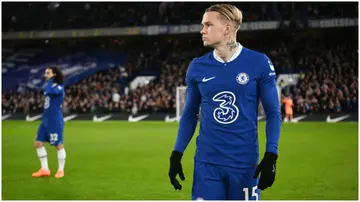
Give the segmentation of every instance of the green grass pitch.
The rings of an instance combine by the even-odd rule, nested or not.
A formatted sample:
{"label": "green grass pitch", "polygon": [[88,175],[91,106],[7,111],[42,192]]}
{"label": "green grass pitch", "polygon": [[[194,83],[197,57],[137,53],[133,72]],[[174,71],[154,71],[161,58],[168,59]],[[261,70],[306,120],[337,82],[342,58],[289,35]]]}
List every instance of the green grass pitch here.
{"label": "green grass pitch", "polygon": [[[164,199],[168,200],[191,199],[193,160],[195,145],[195,138],[193,138],[183,158],[183,165],[186,179],[183,183],[184,190],[175,192],[169,181],[167,175],[169,163],[169,156],[175,141],[178,123],[148,122],[129,123],[125,122],[106,122],[98,123],[78,121],[67,122],[65,127],[65,144],[67,155],[64,179],[57,179],[53,177],[57,168],[57,154],[55,148],[47,146],[49,165],[52,172],[52,177],[37,179],[31,178],[31,173],[39,168],[40,164],[33,145],[36,132],[39,122],[9,121],[2,121],[2,193],[3,199],[65,199],[95,199],[99,200],[112,199]],[[277,166],[277,177],[273,187],[261,193],[261,199],[349,199],[358,200],[358,123],[338,123],[334,124],[318,123],[299,123],[297,124],[283,124],[282,129],[279,148],[280,155]],[[265,137],[264,133],[265,123],[259,123],[259,136],[261,155],[264,150]]]}

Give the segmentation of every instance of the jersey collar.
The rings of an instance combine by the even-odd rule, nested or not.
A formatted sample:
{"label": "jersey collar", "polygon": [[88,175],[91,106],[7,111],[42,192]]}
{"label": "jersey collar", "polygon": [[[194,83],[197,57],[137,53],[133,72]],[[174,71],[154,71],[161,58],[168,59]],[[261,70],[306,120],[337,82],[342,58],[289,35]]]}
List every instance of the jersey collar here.
{"label": "jersey collar", "polygon": [[[240,54],[242,50],[243,47],[239,42],[238,45],[237,49],[228,62],[230,62],[236,59]],[[225,61],[216,55],[215,51],[213,51],[213,55],[216,60],[222,63],[225,63]]]}

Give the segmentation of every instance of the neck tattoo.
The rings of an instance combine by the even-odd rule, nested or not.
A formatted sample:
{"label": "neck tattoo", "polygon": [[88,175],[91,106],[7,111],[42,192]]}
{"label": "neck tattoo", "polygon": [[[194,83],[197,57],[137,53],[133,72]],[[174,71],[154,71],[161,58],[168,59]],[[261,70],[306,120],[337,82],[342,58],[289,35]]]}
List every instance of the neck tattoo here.
{"label": "neck tattoo", "polygon": [[238,44],[233,40],[229,40],[231,41],[227,42],[227,44],[226,44],[231,52],[233,50],[236,49]]}

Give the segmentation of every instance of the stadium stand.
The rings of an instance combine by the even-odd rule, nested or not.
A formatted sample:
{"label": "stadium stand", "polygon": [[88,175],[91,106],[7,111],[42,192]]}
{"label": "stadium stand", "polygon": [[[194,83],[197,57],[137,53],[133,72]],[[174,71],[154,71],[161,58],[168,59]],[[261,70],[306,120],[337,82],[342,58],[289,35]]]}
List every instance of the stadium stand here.
{"label": "stadium stand", "polygon": [[[198,3],[194,4],[181,2],[160,2],[132,3],[128,2],[122,3],[99,3],[95,2],[67,3],[54,2],[52,3],[42,3],[38,2],[34,3],[17,3],[3,2],[3,31],[51,30],[62,29],[73,29],[105,27],[137,26],[150,25],[179,24],[200,24],[199,17],[203,15],[204,9],[217,2]],[[299,19],[305,20],[310,19],[337,18],[357,17],[358,5],[349,2],[325,3],[302,3],[298,2],[294,3],[252,3],[230,2],[240,8],[244,11],[244,18],[247,22],[254,21],[282,20]],[[183,12],[190,10],[192,12]]]}
{"label": "stadium stand", "polygon": [[339,44],[331,47],[321,46],[315,49],[311,47],[315,47],[310,44],[306,44],[304,51],[302,51],[307,53],[298,57],[297,65],[304,68],[304,66],[308,68],[306,72],[305,77],[301,79],[296,87],[291,89],[291,94],[296,104],[294,109],[298,113],[339,112],[343,111],[348,112],[357,111],[358,107],[358,102],[357,98],[358,90],[358,82],[357,77],[358,73],[357,62],[357,49],[355,44]]}
{"label": "stadium stand", "polygon": [[[63,107],[65,113],[112,113],[125,112],[134,114],[155,112],[164,113],[176,113],[175,97],[176,87],[183,85],[187,67],[192,58],[200,56],[210,50],[202,47],[199,35],[192,34],[187,35],[119,37],[114,38],[90,39],[37,40],[30,42],[6,42],[3,48],[3,79],[2,114],[32,112],[41,113],[43,96],[39,90],[43,84],[41,77],[45,68],[50,65],[60,66],[67,74],[66,96]],[[295,103],[294,112],[300,114],[330,112],[353,112],[358,110],[357,49],[357,39],[352,28],[323,30],[276,30],[267,32],[267,38],[259,38],[256,31],[240,33],[239,40],[245,46],[266,53],[273,61],[277,74],[292,73],[300,73],[299,82],[294,86],[287,86],[282,89],[282,96],[291,96]],[[20,30],[38,30],[101,27],[136,26],[156,24],[185,24],[198,23],[203,10],[209,3],[191,4],[193,12],[182,12],[189,4],[178,2],[176,3],[147,3],[141,4],[121,3],[74,3],[70,9],[66,3],[54,3],[50,4],[40,3],[4,3],[5,19],[4,28],[9,31]],[[244,18],[248,21],[293,19],[305,16],[309,19],[352,17],[357,16],[357,9],[352,4],[304,3],[285,3],[281,4],[271,3],[249,4],[238,3],[245,11]],[[34,53],[25,62],[15,61],[17,68],[7,68],[6,63],[9,56],[22,51],[30,47],[39,51]],[[129,83],[138,75],[152,75],[156,78],[145,85],[132,89]],[[50,16],[46,21],[39,15],[34,15],[35,19],[27,17],[33,12],[40,12]],[[18,6],[15,13],[6,13],[14,6]],[[147,13],[139,17],[139,13]],[[134,12],[139,9],[144,12]],[[29,10],[25,16],[25,9]]]}

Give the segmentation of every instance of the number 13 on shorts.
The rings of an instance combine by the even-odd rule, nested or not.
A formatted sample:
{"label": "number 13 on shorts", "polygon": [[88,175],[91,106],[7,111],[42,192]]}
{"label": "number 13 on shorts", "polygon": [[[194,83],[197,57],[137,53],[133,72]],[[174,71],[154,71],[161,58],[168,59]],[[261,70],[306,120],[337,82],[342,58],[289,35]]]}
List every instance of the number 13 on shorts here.
{"label": "number 13 on shorts", "polygon": [[258,201],[259,199],[259,191],[257,187],[258,186],[255,186],[251,188],[250,187],[250,191],[249,188],[243,188],[243,192],[245,196],[245,201],[246,201],[250,200],[248,199]]}

